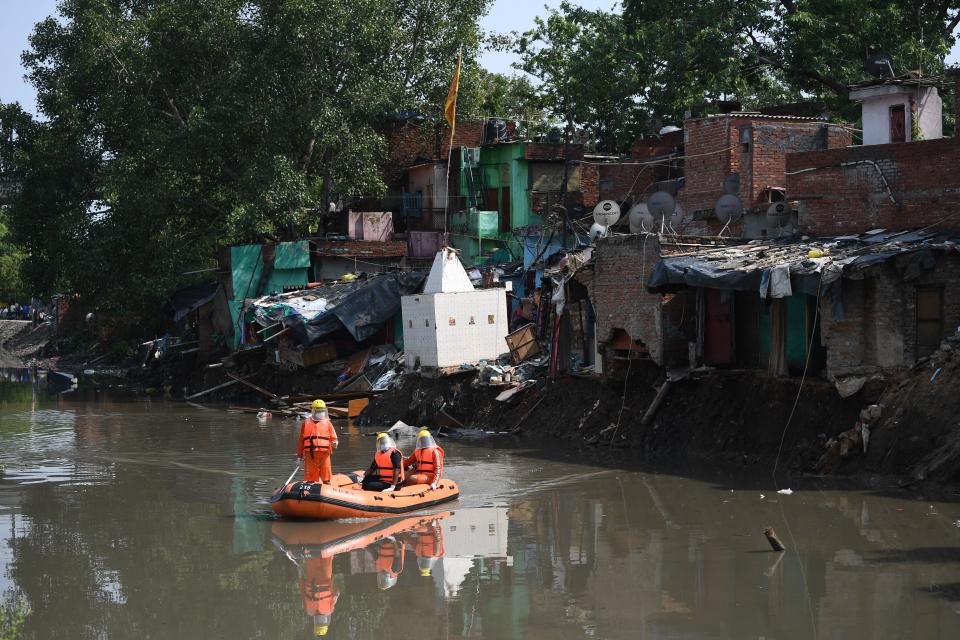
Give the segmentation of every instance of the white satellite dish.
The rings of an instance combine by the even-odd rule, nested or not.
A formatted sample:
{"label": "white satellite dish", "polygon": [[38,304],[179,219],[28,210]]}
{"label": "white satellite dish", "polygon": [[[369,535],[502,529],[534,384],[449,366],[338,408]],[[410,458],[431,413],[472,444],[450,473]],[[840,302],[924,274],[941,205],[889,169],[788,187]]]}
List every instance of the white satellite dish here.
{"label": "white satellite dish", "polygon": [[715,215],[720,222],[727,224],[738,221],[743,215],[743,206],[741,200],[736,195],[730,194],[725,194],[719,198],[715,206]]}
{"label": "white satellite dish", "polygon": [[676,132],[682,130],[678,127],[673,125],[667,125],[662,127],[659,131],[659,135],[663,136],[670,133]]}
{"label": "white satellite dish", "polygon": [[609,227],[619,221],[621,214],[621,210],[618,204],[612,200],[605,200],[598,203],[593,210],[593,217],[596,223],[603,227]]}
{"label": "white satellite dish", "polygon": [[608,229],[607,227],[598,223],[594,223],[590,229],[590,240],[593,241],[599,238],[606,237]]}
{"label": "white satellite dish", "polygon": [[650,196],[647,202],[647,207],[650,213],[658,220],[662,220],[669,217],[673,213],[675,206],[675,201],[672,195],[664,191],[658,191]]}
{"label": "white satellite dish", "polygon": [[649,212],[645,203],[640,203],[633,206],[630,210],[628,216],[629,226],[631,234],[638,234],[652,229],[654,221],[653,217]]}
{"label": "white satellite dish", "polygon": [[766,217],[768,224],[782,227],[790,222],[791,212],[789,207],[786,202],[773,202],[768,208],[766,212]]}
{"label": "white satellite dish", "polygon": [[671,226],[679,224],[683,219],[684,211],[680,204],[676,204],[672,213],[669,219],[669,223]]}

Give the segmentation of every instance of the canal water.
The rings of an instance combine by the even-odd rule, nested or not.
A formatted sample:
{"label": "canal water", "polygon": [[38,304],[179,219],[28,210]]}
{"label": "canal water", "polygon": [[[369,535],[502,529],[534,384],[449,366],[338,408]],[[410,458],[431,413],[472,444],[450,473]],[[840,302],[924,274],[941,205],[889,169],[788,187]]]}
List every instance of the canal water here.
{"label": "canal water", "polygon": [[[890,491],[793,486],[793,495],[778,494],[771,481],[725,473],[695,474],[631,471],[557,451],[500,447],[487,440],[444,440],[449,475],[460,483],[464,497],[441,511],[390,520],[292,524],[271,518],[268,495],[293,470],[296,423],[277,418],[265,422],[218,408],[68,392],[54,395],[25,375],[0,376],[0,534],[0,593],[27,601],[32,611],[25,625],[24,638],[167,638],[179,640],[225,638],[447,639],[700,638],[960,638],[960,504],[907,498]],[[368,466],[373,440],[343,424],[334,466],[342,471]],[[773,554],[762,532],[772,525],[789,550]]]}

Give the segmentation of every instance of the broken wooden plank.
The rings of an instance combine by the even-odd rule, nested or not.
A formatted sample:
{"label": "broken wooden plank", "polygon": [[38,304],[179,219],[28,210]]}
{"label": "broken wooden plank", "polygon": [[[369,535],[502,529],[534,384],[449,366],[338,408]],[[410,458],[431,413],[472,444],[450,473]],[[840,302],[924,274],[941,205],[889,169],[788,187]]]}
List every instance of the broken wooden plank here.
{"label": "broken wooden plank", "polygon": [[230,381],[224,383],[191,395],[184,398],[184,400],[191,400],[208,394],[213,392],[236,384],[239,380],[235,379],[231,379]]}
{"label": "broken wooden plank", "polygon": [[240,377],[233,373],[228,371],[226,375],[240,383],[274,400],[279,400],[279,396]]}
{"label": "broken wooden plank", "polygon": [[641,421],[641,425],[647,425],[652,419],[663,402],[671,385],[671,381],[667,378],[658,391],[654,399],[645,413]]}

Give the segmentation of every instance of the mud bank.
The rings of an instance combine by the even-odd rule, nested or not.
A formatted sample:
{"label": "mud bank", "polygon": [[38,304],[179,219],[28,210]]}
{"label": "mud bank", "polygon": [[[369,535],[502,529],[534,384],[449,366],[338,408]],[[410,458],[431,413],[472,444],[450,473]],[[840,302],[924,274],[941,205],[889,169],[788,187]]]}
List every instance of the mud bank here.
{"label": "mud bank", "polygon": [[[959,357],[942,368],[940,387],[931,388],[928,372],[869,383],[858,393],[843,400],[830,382],[818,380],[778,379],[753,371],[709,372],[673,382],[658,410],[646,424],[642,419],[665,378],[659,369],[636,367],[627,381],[563,377],[541,388],[530,388],[508,404],[494,400],[501,389],[472,385],[470,378],[429,379],[406,374],[397,386],[373,401],[358,421],[365,426],[386,426],[398,419],[413,425],[436,426],[451,419],[468,426],[495,431],[509,431],[524,439],[564,441],[600,456],[604,448],[629,450],[631,457],[653,464],[698,461],[772,470],[776,461],[779,470],[798,473],[898,477],[904,479],[933,480],[937,485],[960,482],[960,433],[955,416],[960,415],[960,361]],[[874,424],[866,452],[854,449],[825,469],[825,461],[832,442],[856,425],[862,408],[879,401],[885,408],[885,418]]]}

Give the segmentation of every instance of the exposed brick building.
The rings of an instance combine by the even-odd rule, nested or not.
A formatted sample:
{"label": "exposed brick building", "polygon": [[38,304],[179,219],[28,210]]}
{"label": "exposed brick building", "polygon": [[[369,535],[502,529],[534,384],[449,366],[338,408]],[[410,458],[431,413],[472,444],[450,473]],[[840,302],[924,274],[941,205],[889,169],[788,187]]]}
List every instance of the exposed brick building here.
{"label": "exposed brick building", "polygon": [[[804,151],[832,149],[849,145],[852,141],[849,130],[816,118],[785,116],[772,116],[755,113],[732,113],[688,119],[684,124],[684,185],[677,195],[677,202],[686,214],[683,223],[686,234],[715,235],[724,225],[713,214],[714,205],[724,192],[724,183],[732,173],[738,175],[738,187],[736,192],[748,214],[732,231],[733,235],[765,236],[765,211],[770,202],[781,199],[785,186],[785,173],[788,154]],[[743,233],[750,226],[756,227],[756,233]]]}
{"label": "exposed brick building", "polygon": [[[647,292],[646,282],[661,254],[658,238],[653,234],[621,235],[598,239],[593,255],[593,267],[578,274],[578,280],[587,287],[596,317],[596,338],[601,351],[636,349],[647,353],[657,363],[661,363],[662,333],[660,319],[662,295]],[[630,347],[631,340],[636,346]]]}

